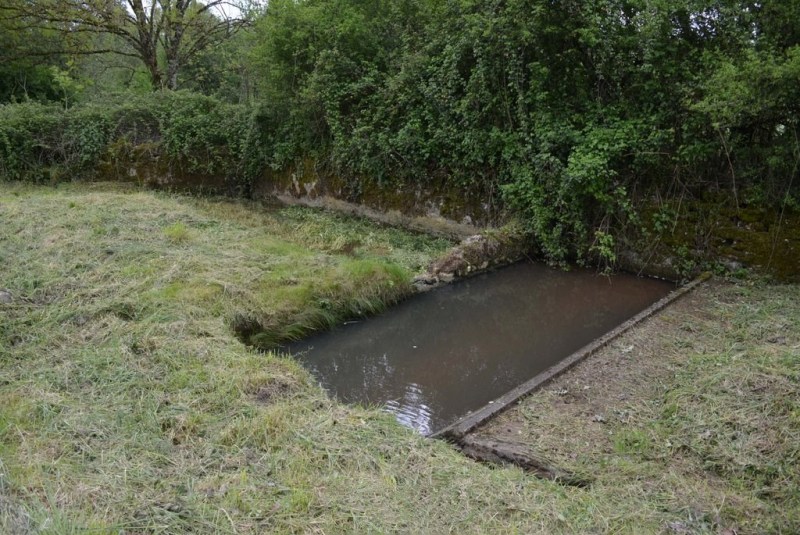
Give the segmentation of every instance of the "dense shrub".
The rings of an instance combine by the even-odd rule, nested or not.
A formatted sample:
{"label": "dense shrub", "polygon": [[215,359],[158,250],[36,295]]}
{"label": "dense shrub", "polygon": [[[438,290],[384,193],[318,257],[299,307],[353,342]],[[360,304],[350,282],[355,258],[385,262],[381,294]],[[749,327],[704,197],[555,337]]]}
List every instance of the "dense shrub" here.
{"label": "dense shrub", "polygon": [[800,36],[795,23],[800,15],[800,2],[601,0],[553,2],[549,0],[360,0],[272,0],[259,27],[263,82],[270,94],[264,124],[281,140],[270,145],[270,160],[278,166],[307,154],[316,155],[342,175],[367,175],[378,181],[422,182],[443,177],[455,184],[497,192],[522,216],[546,254],[555,260],[579,257],[601,242],[610,250],[615,232],[636,219],[636,199],[656,193],[700,194],[712,188],[739,199],[743,191],[765,203],[781,203],[797,194],[800,81]]}
{"label": "dense shrub", "polygon": [[636,223],[641,199],[719,193],[733,202],[800,206],[800,24],[800,0],[769,2],[722,0],[271,0],[245,43],[248,51],[236,59],[257,77],[259,104],[250,108],[187,92],[157,93],[66,109],[29,104],[0,107],[0,173],[7,177],[37,179],[92,173],[101,161],[147,143],[171,169],[222,176],[244,186],[266,166],[281,168],[309,158],[348,182],[355,193],[368,179],[391,188],[442,181],[501,199],[521,217],[545,254],[555,261],[579,258],[594,250],[611,259],[618,231]]}
{"label": "dense shrub", "polygon": [[67,177],[71,178],[94,175],[103,159],[112,159],[130,149],[146,144],[160,159],[189,172],[222,176],[245,187],[264,165],[251,108],[246,106],[223,103],[212,98],[188,92],[163,92],[150,95],[113,98],[67,109],[58,106],[29,103],[0,106],[0,177],[37,181]]}
{"label": "dense shrub", "polygon": [[59,107],[47,106],[36,103],[0,106],[0,176],[15,179],[41,179],[54,165],[67,159],[60,146],[61,136],[57,133],[63,131],[64,117]]}

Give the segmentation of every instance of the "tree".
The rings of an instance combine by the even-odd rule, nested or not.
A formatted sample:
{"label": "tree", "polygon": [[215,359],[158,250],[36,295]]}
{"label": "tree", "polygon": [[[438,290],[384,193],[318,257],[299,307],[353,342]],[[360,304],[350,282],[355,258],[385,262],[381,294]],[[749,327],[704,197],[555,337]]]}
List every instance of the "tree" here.
{"label": "tree", "polygon": [[0,19],[0,104],[20,99],[49,100],[58,98],[58,89],[53,79],[52,67],[61,67],[64,59],[56,54],[40,55],[32,52],[55,49],[54,38],[36,29],[16,32]]}
{"label": "tree", "polygon": [[[114,53],[138,58],[147,69],[153,88],[177,89],[179,71],[187,62],[204,50],[229,37],[251,22],[254,11],[252,0],[212,0],[204,4],[195,0],[10,0],[0,8],[5,25],[18,32],[33,28],[61,33],[66,50],[60,51],[75,54]],[[83,38],[87,34],[116,36],[119,46],[99,47],[94,45],[108,41]]]}

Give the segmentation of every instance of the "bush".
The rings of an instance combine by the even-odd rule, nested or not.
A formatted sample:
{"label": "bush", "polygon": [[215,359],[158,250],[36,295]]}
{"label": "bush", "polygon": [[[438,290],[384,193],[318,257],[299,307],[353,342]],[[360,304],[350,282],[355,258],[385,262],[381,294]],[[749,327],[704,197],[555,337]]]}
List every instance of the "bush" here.
{"label": "bush", "polygon": [[102,163],[112,161],[145,145],[169,168],[194,173],[220,176],[245,188],[264,165],[252,110],[247,106],[224,103],[212,98],[188,92],[165,92],[144,96],[117,97],[67,109],[35,103],[0,105],[0,174],[3,178],[36,181],[94,176],[100,172]]}
{"label": "bush", "polygon": [[267,129],[281,141],[270,144],[270,162],[279,165],[311,154],[345,178],[363,176],[382,183],[423,184],[444,179],[453,185],[484,192],[501,192],[502,199],[522,217],[546,255],[558,263],[601,250],[607,259],[613,258],[614,235],[636,220],[636,201],[675,193],[701,196],[714,189],[735,199],[743,188],[770,204],[794,198],[798,190],[800,73],[800,33],[785,22],[798,19],[798,2],[774,2],[744,7],[740,2],[657,2],[514,0],[363,0],[273,0],[257,28],[263,80],[269,94]]}
{"label": "bush", "polygon": [[60,134],[64,128],[64,114],[58,107],[32,103],[0,106],[0,175],[6,178],[17,179],[40,180],[45,178],[45,174],[55,165],[68,159],[61,145],[62,138]]}

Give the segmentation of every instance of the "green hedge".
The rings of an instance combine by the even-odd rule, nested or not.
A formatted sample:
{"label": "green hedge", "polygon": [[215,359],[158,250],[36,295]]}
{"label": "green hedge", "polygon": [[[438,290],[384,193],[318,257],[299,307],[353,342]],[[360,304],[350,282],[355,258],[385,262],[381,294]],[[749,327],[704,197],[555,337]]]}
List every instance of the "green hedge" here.
{"label": "green hedge", "polygon": [[77,178],[97,175],[102,166],[138,147],[146,146],[170,166],[185,172],[221,176],[234,183],[245,187],[263,167],[263,147],[251,107],[221,102],[212,98],[189,92],[163,92],[150,95],[119,97],[66,109],[59,106],[27,103],[0,106],[0,178],[34,181],[52,180],[64,177]]}

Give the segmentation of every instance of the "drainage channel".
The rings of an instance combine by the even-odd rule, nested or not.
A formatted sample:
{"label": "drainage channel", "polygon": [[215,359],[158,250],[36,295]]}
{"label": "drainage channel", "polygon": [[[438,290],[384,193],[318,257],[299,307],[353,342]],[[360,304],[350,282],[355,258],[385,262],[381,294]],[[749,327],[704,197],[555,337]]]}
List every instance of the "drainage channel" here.
{"label": "drainage channel", "polygon": [[705,275],[679,288],[668,282],[622,274],[606,277],[589,270],[558,271],[532,262],[523,262],[413,297],[381,315],[361,321],[346,323],[338,328],[291,344],[285,349],[307,367],[329,393],[343,402],[380,407],[396,416],[399,422],[430,437],[447,440],[472,459],[493,463],[514,464],[541,477],[580,487],[589,484],[586,480],[552,466],[518,444],[482,440],[472,435],[474,430],[516,402],[596,352],[630,328],[668,306],[707,279]]}
{"label": "drainage channel", "polygon": [[674,294],[675,284],[623,274],[606,277],[589,270],[558,271],[536,263],[524,262],[459,282],[407,300],[383,314],[296,342],[285,348],[317,377],[324,389],[345,403],[379,406],[394,414],[400,422],[429,436],[456,439],[532,389],[538,378],[552,376],[575,359],[575,354],[604,339],[621,324],[626,325]]}

